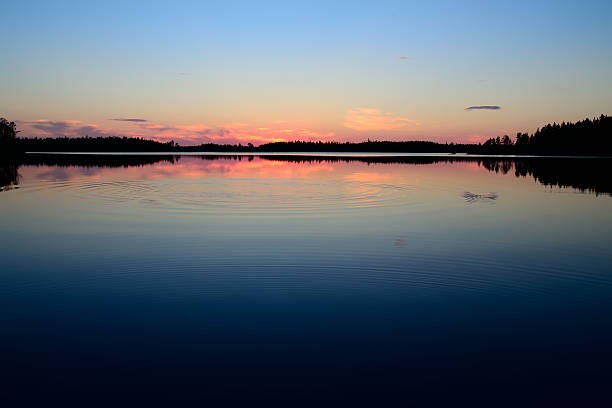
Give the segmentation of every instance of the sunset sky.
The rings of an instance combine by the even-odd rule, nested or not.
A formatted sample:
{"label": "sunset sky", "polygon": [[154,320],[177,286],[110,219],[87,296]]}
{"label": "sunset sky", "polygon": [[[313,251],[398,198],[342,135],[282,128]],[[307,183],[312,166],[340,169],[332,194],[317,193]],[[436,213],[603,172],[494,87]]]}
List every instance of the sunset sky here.
{"label": "sunset sky", "polygon": [[489,137],[534,130],[547,122],[571,121],[612,113],[612,1],[382,1],[378,2],[342,1],[275,2],[233,1],[2,1],[0,32],[0,116],[17,122],[22,136],[74,136],[123,135],[176,141],[184,145],[207,143],[259,143],[284,140],[360,141],[369,139],[480,142]]}

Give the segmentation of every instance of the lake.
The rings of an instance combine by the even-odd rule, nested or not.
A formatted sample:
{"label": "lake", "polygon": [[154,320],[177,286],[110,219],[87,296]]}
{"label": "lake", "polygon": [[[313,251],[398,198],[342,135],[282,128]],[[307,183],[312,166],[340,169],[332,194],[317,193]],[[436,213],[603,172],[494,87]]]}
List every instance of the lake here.
{"label": "lake", "polygon": [[612,357],[612,189],[609,159],[459,157],[366,155],[360,157],[303,155],[39,155],[3,166],[0,179],[1,246],[0,305],[2,372],[1,398],[6,401],[80,401],[84,407],[104,401],[141,403],[234,402],[275,401],[290,404],[380,404],[483,402],[493,406],[612,402],[611,375]]}

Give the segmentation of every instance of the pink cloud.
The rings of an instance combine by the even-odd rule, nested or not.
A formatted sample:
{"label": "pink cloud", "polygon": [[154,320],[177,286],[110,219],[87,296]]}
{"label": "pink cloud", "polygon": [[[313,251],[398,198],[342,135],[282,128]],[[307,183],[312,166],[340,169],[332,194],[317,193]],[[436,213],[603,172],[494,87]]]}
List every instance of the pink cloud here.
{"label": "pink cloud", "polygon": [[131,123],[138,130],[130,130],[123,132],[126,136],[150,138],[164,142],[172,140],[184,145],[196,145],[204,143],[232,144],[247,143],[259,144],[292,140],[320,140],[335,136],[335,132],[323,132],[307,128],[290,128],[285,121],[268,126],[259,126],[241,122],[230,122],[212,126],[204,124],[181,124]]}
{"label": "pink cloud", "polygon": [[346,114],[344,126],[361,132],[383,130],[396,130],[410,125],[415,126],[420,125],[417,121],[407,118],[396,116],[390,113],[384,113],[378,109],[368,108],[357,108],[349,110]]}

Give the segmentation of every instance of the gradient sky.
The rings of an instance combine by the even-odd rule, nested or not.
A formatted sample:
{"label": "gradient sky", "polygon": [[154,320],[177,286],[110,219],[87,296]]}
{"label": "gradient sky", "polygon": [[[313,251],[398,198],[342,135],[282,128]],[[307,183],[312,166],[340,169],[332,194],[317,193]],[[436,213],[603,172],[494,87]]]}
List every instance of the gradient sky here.
{"label": "gradient sky", "polygon": [[612,1],[429,1],[332,2],[160,1],[4,1],[0,29],[0,115],[17,122],[22,136],[126,135],[177,141],[183,144],[252,142],[256,144],[276,140],[315,140],[360,141],[365,139],[459,141],[477,142],[493,136],[533,130],[549,122],[573,121],[612,112]]}

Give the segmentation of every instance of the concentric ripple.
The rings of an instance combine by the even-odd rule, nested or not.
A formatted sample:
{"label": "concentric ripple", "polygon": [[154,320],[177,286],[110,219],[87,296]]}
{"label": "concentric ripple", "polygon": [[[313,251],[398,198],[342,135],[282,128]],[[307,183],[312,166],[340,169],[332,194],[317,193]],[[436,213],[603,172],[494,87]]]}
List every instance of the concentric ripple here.
{"label": "concentric ripple", "polygon": [[[117,181],[95,181],[85,180],[39,183],[31,186],[23,185],[21,193],[60,193],[65,198],[86,203],[90,206],[134,205],[162,211],[185,212],[204,212],[262,214],[279,214],[294,213],[307,214],[331,212],[339,212],[347,210],[386,208],[411,206],[415,211],[420,208],[437,209],[444,201],[436,199],[447,192],[419,186],[382,184],[342,180],[319,181],[287,179],[289,180],[241,179],[219,179],[145,180]],[[444,205],[449,205],[449,200],[445,200]]]}

